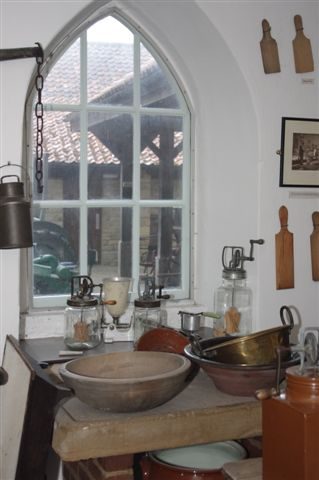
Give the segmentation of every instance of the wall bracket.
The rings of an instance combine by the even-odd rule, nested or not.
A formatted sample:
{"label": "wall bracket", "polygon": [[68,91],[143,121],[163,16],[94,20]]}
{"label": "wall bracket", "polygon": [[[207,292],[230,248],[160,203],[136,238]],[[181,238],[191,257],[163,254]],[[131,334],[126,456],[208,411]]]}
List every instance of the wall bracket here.
{"label": "wall bracket", "polygon": [[43,52],[42,48],[39,43],[37,46],[33,47],[20,48],[4,49],[0,49],[0,61],[4,61],[11,60],[28,58],[37,57],[43,57]]}

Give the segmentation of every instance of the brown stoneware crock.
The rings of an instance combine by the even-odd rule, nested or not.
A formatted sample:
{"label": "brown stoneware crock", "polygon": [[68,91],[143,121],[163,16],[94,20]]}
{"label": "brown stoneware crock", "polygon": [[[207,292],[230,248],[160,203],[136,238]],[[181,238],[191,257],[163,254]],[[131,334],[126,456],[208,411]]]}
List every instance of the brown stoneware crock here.
{"label": "brown stoneware crock", "polygon": [[225,480],[222,471],[222,466],[226,463],[240,460],[246,458],[247,454],[246,450],[238,442],[232,441],[218,442],[208,444],[191,446],[153,452],[146,455],[141,459],[142,478],[146,480],[177,480],[181,479],[186,480]]}

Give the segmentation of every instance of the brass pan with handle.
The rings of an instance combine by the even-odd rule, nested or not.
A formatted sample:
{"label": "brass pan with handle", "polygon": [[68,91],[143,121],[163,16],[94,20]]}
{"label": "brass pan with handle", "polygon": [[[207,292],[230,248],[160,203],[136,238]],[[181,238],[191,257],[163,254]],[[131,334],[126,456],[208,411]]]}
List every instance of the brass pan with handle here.
{"label": "brass pan with handle", "polygon": [[[226,364],[235,365],[262,365],[273,364],[277,362],[276,349],[277,346],[289,347],[290,343],[289,338],[290,333],[294,325],[293,316],[291,309],[285,305],[280,308],[280,317],[282,326],[264,330],[245,336],[231,337],[223,337],[224,341],[214,339],[210,342],[194,341],[194,351],[199,352],[202,357]],[[282,352],[282,359],[285,360],[291,355],[289,350]]]}

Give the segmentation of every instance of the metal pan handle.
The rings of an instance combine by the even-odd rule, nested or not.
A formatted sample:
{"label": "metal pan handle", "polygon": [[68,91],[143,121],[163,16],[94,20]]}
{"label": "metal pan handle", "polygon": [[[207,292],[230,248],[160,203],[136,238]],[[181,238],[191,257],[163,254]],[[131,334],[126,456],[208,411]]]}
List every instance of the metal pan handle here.
{"label": "metal pan handle", "polygon": [[282,353],[286,351],[291,351],[290,347],[277,346],[276,349],[277,362],[276,365],[276,386],[271,388],[265,389],[267,388],[263,389],[256,390],[255,395],[255,397],[259,400],[264,400],[275,397],[280,395],[280,383],[282,359]]}
{"label": "metal pan handle", "polygon": [[294,324],[292,311],[291,310],[288,306],[285,305],[280,308],[280,317],[281,321],[284,326],[287,325],[286,320],[287,317],[288,319],[290,328],[293,328]]}

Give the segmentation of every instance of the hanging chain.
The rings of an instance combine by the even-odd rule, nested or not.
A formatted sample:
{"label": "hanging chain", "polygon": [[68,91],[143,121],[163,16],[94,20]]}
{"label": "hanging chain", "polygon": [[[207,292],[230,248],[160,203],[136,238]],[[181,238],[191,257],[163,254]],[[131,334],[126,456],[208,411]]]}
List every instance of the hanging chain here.
{"label": "hanging chain", "polygon": [[43,81],[43,77],[41,73],[41,67],[43,64],[43,51],[40,44],[36,44],[39,46],[40,52],[36,57],[37,69],[37,73],[35,81],[35,87],[37,91],[37,101],[35,105],[36,129],[36,147],[35,172],[35,176],[37,183],[37,189],[38,193],[43,193],[43,124],[44,126],[43,117],[44,110],[43,108],[42,97]]}

